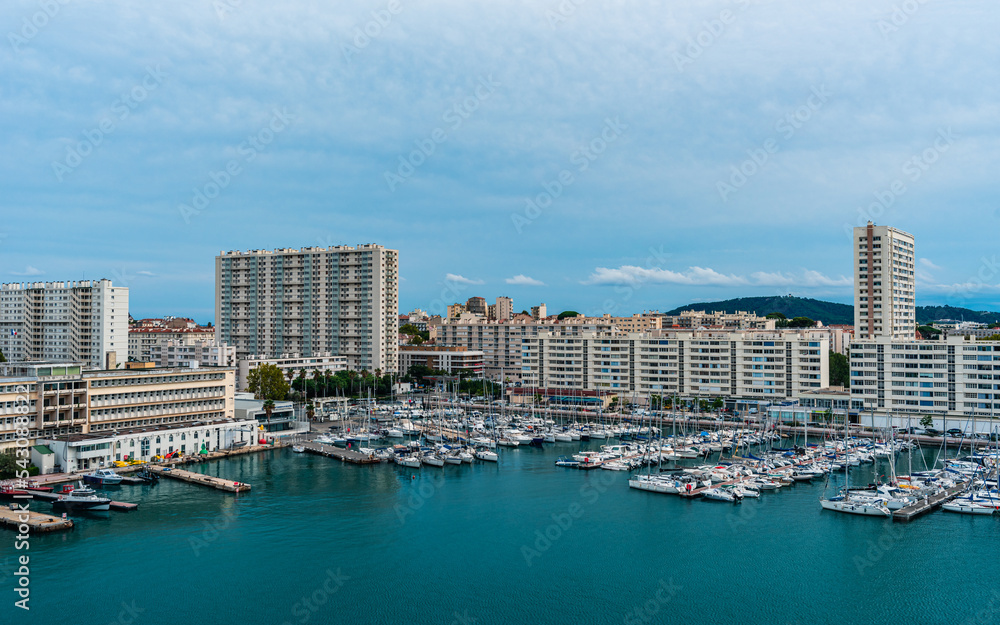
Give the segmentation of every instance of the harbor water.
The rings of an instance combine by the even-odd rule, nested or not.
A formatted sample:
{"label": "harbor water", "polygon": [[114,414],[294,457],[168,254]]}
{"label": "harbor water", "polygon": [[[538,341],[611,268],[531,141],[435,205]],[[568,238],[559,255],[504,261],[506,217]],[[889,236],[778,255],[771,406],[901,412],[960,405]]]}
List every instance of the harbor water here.
{"label": "harbor water", "polygon": [[[0,573],[8,597],[0,608],[0,623],[147,623],[179,620],[220,625],[252,623],[537,624],[670,623],[989,623],[1000,619],[998,518],[932,513],[905,524],[820,510],[819,498],[842,484],[843,476],[792,485],[736,505],[643,492],[627,488],[628,472],[566,469],[554,466],[556,457],[581,449],[580,442],[500,450],[500,463],[408,469],[392,465],[354,466],[284,448],[185,468],[252,484],[252,493],[236,495],[168,479],[155,486],[122,486],[112,498],[140,503],[139,511],[80,514],[72,532],[31,536],[31,612],[14,609],[14,532],[0,533]],[[884,461],[852,469],[852,483],[863,485],[888,469]],[[32,509],[50,513],[50,506],[36,501]],[[921,453],[932,461],[935,449]]]}

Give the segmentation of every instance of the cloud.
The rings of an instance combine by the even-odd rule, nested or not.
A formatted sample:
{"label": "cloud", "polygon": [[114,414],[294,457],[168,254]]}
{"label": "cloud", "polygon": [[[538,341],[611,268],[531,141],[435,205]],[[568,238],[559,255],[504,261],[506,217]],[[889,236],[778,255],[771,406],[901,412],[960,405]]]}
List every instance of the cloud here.
{"label": "cloud", "polygon": [[470,279],[458,274],[447,273],[445,277],[446,282],[469,285],[481,285],[485,284],[485,281],[478,279]]}
{"label": "cloud", "polygon": [[37,268],[27,264],[24,271],[12,271],[8,272],[12,275],[26,277],[43,275],[45,272]]}
{"label": "cloud", "polygon": [[633,286],[644,283],[678,284],[685,285],[701,285],[734,286],[747,284],[746,279],[738,276],[721,274],[712,269],[697,267],[692,267],[686,272],[675,272],[670,270],[658,268],[645,268],[629,265],[625,265],[615,269],[603,267],[596,268],[589,278],[581,282],[582,284],[607,286],[626,285]]}
{"label": "cloud", "polygon": [[853,279],[842,276],[833,278],[813,270],[805,270],[798,274],[789,274],[778,272],[753,272],[749,277],[732,274],[725,274],[710,268],[690,267],[687,271],[679,272],[658,268],[644,268],[626,265],[615,269],[599,267],[585,280],[580,283],[587,285],[616,286],[626,285],[633,286],[645,283],[697,286],[832,287],[847,287],[853,285]]}
{"label": "cloud", "polygon": [[942,268],[926,258],[920,258],[918,262],[919,262],[921,266],[926,268],[930,270],[941,270]]}
{"label": "cloud", "polygon": [[137,275],[147,276],[151,277],[155,277],[158,275],[150,271],[145,270],[141,270],[136,272]]}
{"label": "cloud", "polygon": [[539,280],[527,276],[523,274],[519,274],[513,277],[505,279],[505,283],[510,285],[529,286],[545,286],[545,283]]}

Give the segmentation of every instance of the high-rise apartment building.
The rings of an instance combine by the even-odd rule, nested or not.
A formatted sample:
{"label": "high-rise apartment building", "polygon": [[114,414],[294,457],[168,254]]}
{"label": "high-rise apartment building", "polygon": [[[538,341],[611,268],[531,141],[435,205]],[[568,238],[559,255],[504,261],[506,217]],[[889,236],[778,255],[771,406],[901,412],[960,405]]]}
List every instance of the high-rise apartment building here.
{"label": "high-rise apartment building", "polygon": [[94,281],[14,283],[0,285],[0,349],[9,361],[60,361],[81,363],[86,369],[113,369],[128,359],[128,325],[129,291],[127,287],[115,287],[110,280]]}
{"label": "high-rise apartment building", "polygon": [[495,312],[493,318],[499,321],[506,321],[511,319],[513,315],[513,301],[511,298],[504,296],[500,296],[496,298],[496,302],[494,306]]}
{"label": "high-rise apartment building", "polygon": [[398,363],[398,251],[373,244],[355,246],[222,252],[216,259],[216,340],[236,347],[238,359],[258,354],[267,357],[329,355],[346,356],[348,369],[387,372],[396,370]]}
{"label": "high-rise apartment building", "polygon": [[856,338],[863,340],[887,337],[893,340],[909,340],[915,337],[916,330],[915,307],[915,263],[913,235],[887,226],[876,226],[870,221],[866,226],[854,228],[855,328]]}

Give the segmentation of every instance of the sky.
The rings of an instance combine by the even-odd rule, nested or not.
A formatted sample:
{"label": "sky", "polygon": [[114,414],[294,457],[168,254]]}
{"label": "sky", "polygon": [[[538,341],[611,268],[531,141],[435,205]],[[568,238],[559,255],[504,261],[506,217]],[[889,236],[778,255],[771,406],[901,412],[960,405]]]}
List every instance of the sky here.
{"label": "sky", "polygon": [[1000,159],[1000,14],[994,2],[926,0],[697,2],[368,0],[350,2],[215,0],[138,3],[110,0],[5,0],[0,7],[0,128],[6,149],[0,153],[0,282],[107,279],[129,288],[133,316],[176,315],[213,320],[214,258],[220,251],[377,243],[400,251],[400,309],[441,313],[446,304],[474,297],[511,296],[517,311],[545,301],[549,310],[619,315],[742,296],[789,294],[852,303],[852,228],[870,220],[915,234],[918,263],[917,303],[1000,310],[998,163]]}

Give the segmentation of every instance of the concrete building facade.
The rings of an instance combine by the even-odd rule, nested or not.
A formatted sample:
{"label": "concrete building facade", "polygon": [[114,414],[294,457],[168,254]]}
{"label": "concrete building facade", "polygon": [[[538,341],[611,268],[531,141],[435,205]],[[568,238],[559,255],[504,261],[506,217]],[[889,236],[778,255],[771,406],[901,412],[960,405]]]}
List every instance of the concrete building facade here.
{"label": "concrete building facade", "polygon": [[306,356],[332,354],[346,356],[349,369],[394,371],[398,365],[398,251],[373,244],[355,246],[222,252],[216,259],[216,340],[235,346],[238,358],[259,354],[274,358],[295,354]]}
{"label": "concrete building facade", "polygon": [[0,348],[8,360],[34,362],[48,360],[83,363],[87,369],[113,369],[128,359],[128,322],[129,292],[127,287],[115,287],[110,280],[88,281],[13,283],[0,285]]}
{"label": "concrete building facade", "polygon": [[888,226],[875,226],[871,221],[865,226],[854,228],[853,256],[855,291],[855,337],[864,341],[885,336],[898,341],[914,339],[916,331],[915,302],[915,256],[913,235]]}

